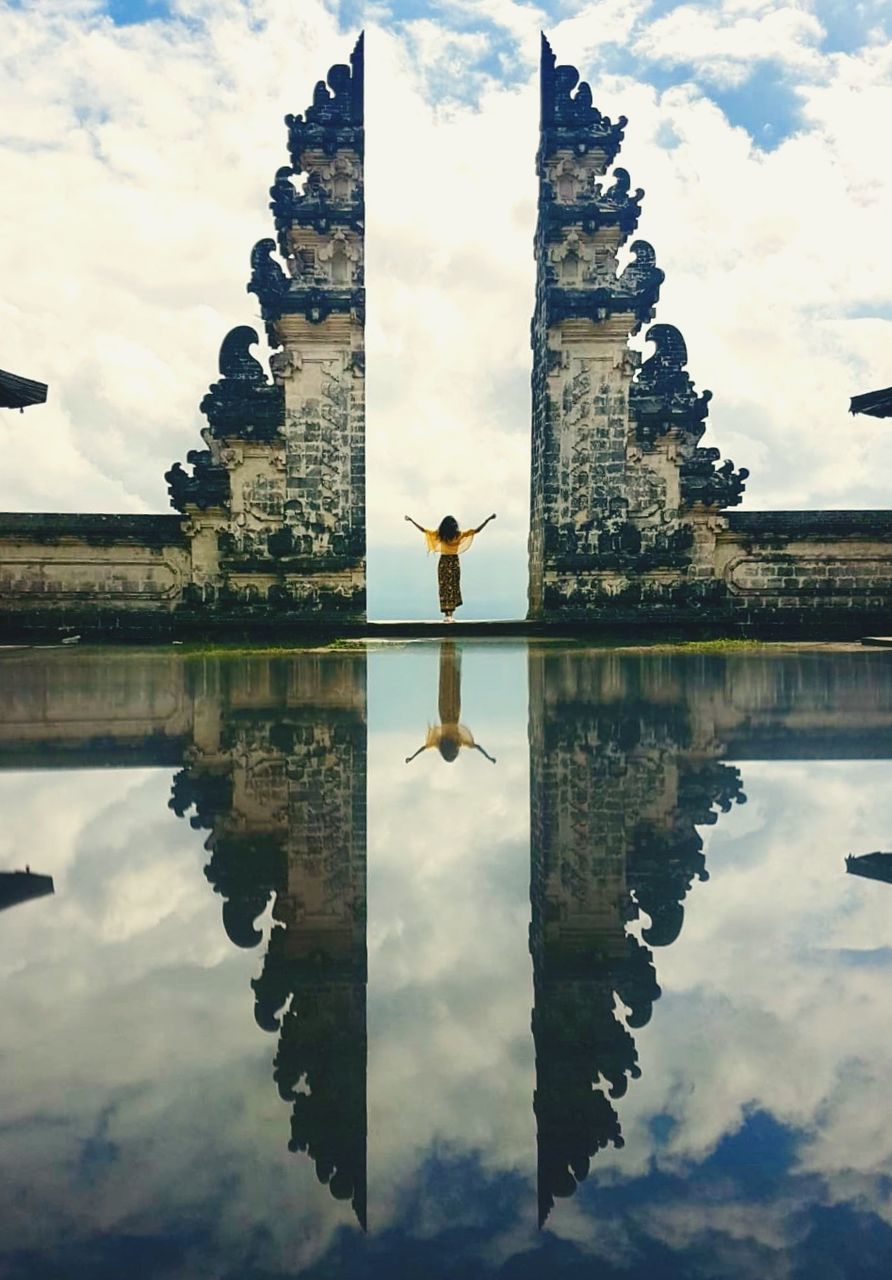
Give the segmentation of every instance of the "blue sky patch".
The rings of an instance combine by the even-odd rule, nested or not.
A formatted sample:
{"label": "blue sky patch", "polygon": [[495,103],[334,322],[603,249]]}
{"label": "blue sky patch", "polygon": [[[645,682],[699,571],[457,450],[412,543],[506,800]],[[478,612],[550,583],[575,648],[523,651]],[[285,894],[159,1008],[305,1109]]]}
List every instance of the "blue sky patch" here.
{"label": "blue sky patch", "polygon": [[861,49],[868,43],[874,33],[886,38],[892,37],[892,11],[887,0],[819,0],[812,10],[826,31],[820,47],[827,53],[853,53]]}
{"label": "blue sky patch", "polygon": [[[771,61],[758,62],[743,83],[733,87],[723,87],[705,79],[701,69],[689,63],[665,64],[643,59],[627,47],[612,45],[605,48],[599,70],[648,83],[660,92],[682,85],[693,85],[697,91],[717,105],[732,125],[744,128],[761,149],[770,151],[803,126],[801,99],[782,65]],[[589,68],[587,74],[590,80],[597,72]],[[673,145],[670,139],[660,145]]]}
{"label": "blue sky patch", "polygon": [[743,85],[731,88],[706,87],[703,92],[718,105],[732,125],[742,126],[763,150],[770,151],[802,126],[801,101],[794,87],[784,79],[784,69],[779,63],[763,62],[758,64]]}
{"label": "blue sky patch", "polygon": [[358,32],[364,24],[365,10],[364,0],[326,0],[326,6],[336,15],[340,31],[347,33]]}
{"label": "blue sky patch", "polygon": [[792,1169],[797,1138],[796,1131],[784,1125],[765,1110],[755,1110],[748,1114],[738,1131],[723,1137],[715,1151],[698,1167],[697,1176],[708,1180],[714,1175],[732,1177],[739,1188],[756,1201],[776,1195],[779,1181]]}
{"label": "blue sky patch", "polygon": [[167,0],[106,0],[106,7],[110,17],[118,26],[134,25],[160,19],[171,17],[171,7]]}

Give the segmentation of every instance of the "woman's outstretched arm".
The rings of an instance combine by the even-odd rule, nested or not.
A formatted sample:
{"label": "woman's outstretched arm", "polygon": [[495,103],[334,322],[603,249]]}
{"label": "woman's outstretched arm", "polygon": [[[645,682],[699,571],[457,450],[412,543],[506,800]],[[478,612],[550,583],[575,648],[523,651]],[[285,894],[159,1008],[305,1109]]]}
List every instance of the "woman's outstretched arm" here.
{"label": "woman's outstretched arm", "polygon": [[426,531],[423,526],[422,526],[410,516],[408,514],[403,517],[407,522],[411,523],[415,528],[424,533]]}
{"label": "woman's outstretched arm", "polygon": [[475,743],[474,745],[475,749],[479,751],[487,760],[494,764],[496,763],[496,759],[489,755],[489,753],[479,744]]}
{"label": "woman's outstretched arm", "polygon": [[496,514],[494,513],[489,516],[476,528],[472,531],[476,534],[480,533],[486,526],[490,522],[496,518]]}
{"label": "woman's outstretched arm", "polygon": [[427,749],[427,744],[423,744],[417,751],[410,756],[405,758],[405,763],[407,764],[411,762],[419,755]]}

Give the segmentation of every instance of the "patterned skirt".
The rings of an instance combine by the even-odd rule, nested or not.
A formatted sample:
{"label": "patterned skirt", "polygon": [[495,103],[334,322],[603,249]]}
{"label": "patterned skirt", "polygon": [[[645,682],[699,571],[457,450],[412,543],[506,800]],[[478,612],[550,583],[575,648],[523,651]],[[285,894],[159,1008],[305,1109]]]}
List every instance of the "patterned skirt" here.
{"label": "patterned skirt", "polygon": [[450,613],[463,604],[460,586],[460,567],[458,555],[442,554],[439,559],[438,568],[438,581],[440,605],[441,612]]}

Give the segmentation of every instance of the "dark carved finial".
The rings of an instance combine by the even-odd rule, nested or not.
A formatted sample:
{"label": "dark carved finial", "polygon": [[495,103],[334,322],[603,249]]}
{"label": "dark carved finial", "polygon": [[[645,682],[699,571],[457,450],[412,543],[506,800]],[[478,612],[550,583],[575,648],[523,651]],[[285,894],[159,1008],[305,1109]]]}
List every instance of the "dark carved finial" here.
{"label": "dark carved finial", "polygon": [[295,172],[303,172],[302,155],[308,149],[317,148],[330,155],[340,147],[351,147],[362,154],[362,130],[364,115],[364,38],[361,34],[352,52],[349,64],[336,64],[329,69],[327,81],[319,81],[315,87],[312,104],[303,115],[286,115],[285,120],[289,133],[289,150]]}
{"label": "dark carved finial", "polygon": [[634,205],[634,220],[636,224],[640,213],[640,205],[645,193],[643,189],[639,187],[632,194],[630,186],[630,176],[627,170],[618,166],[614,171],[614,182],[601,198],[600,203],[612,208],[625,209]]}
{"label": "dark carved finial", "polygon": [[255,244],[251,252],[251,277],[245,291],[256,294],[262,308],[273,307],[289,290],[289,280],[279,264],[272,256],[276,249],[276,243],[271,239],[265,238]]}
{"label": "dark carved finial", "polygon": [[364,30],[358,37],[350,58],[354,99],[353,106],[354,110],[353,121],[357,124],[363,124],[364,59]]}
{"label": "dark carved finial", "polygon": [[[642,380],[644,380],[644,370],[648,368],[652,370],[651,376],[656,377],[658,368],[665,376],[670,373],[675,374],[683,370],[687,363],[687,348],[681,332],[674,326],[663,323],[654,325],[647,331],[645,338],[654,345],[655,351],[642,370]],[[646,247],[653,252],[648,244]],[[644,245],[645,241],[637,244]]]}
{"label": "dark carved finial", "polygon": [[216,439],[235,438],[270,441],[275,438],[284,422],[284,389],[269,382],[262,366],[248,349],[259,341],[257,332],[249,326],[238,326],[228,333],[222,343],[219,356],[220,380],[211,385],[199,408],[207,418],[211,433]]}
{"label": "dark carved finial", "polygon": [[630,188],[630,176],[627,170],[621,167],[617,167],[614,171],[614,181],[611,187],[607,192],[604,198],[611,201],[624,200],[628,196]]}
{"label": "dark carved finial", "polygon": [[269,192],[271,198],[269,206],[273,214],[274,224],[278,233],[290,226],[294,216],[297,199],[297,193],[290,180],[294,170],[289,166],[283,166],[278,169]]}
{"label": "dark carved finial", "polygon": [[540,71],[541,117],[541,128],[543,129],[554,124],[554,75],[556,63],[556,58],[551,46],[544,32],[541,32]]}
{"label": "dark carved finial", "polygon": [[230,500],[229,474],[225,468],[215,463],[209,450],[192,450],[187,453],[187,462],[194,468],[191,476],[178,461],[165,474],[170,496],[171,506],[183,513],[189,505],[203,509],[216,506],[225,506]]}
{"label": "dark carved finial", "polygon": [[[630,388],[630,411],[636,422],[638,436],[642,443],[651,444],[659,436],[674,428],[682,429],[696,443],[703,433],[711,392],[696,393],[693,382],[686,371],[687,353],[685,342],[679,330],[668,323],[650,326],[645,336],[655,346],[655,351],[643,364]],[[636,242],[633,250],[644,248],[652,254],[652,249],[643,242]]]}
{"label": "dark carved finial", "polygon": [[264,371],[259,361],[250,354],[249,348],[260,341],[257,332],[249,326],[237,326],[228,332],[221,345],[218,360],[218,368],[222,377],[252,382],[266,382]]}
{"label": "dark carved finial", "polygon": [[656,264],[655,251],[648,241],[638,240],[632,244],[632,259],[619,277],[619,285],[621,293],[635,299],[632,307],[638,322],[633,332],[637,332],[641,325],[652,318],[665,274]]}
{"label": "dark carved finial", "polygon": [[595,149],[605,154],[608,165],[612,162],[621,145],[626,118],[622,115],[615,124],[607,117],[602,115],[594,105],[590,86],[580,79],[579,69],[570,65],[557,65],[553,50],[543,32],[540,61],[541,127],[542,136],[540,154],[549,154],[559,147],[568,147],[580,155]]}

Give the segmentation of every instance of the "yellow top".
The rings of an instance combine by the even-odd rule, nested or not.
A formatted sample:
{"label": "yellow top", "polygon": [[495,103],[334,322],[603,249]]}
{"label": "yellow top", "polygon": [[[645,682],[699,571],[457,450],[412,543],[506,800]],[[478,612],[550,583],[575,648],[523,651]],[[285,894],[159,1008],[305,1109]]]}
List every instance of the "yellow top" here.
{"label": "yellow top", "polygon": [[461,531],[455,540],[446,542],[440,539],[436,530],[424,529],[428,553],[432,551],[444,555],[455,555],[463,553],[472,545],[476,530]]}
{"label": "yellow top", "polygon": [[463,725],[452,723],[428,727],[424,748],[438,747],[443,740],[452,740],[459,747],[475,747],[476,744],[470,731]]}

